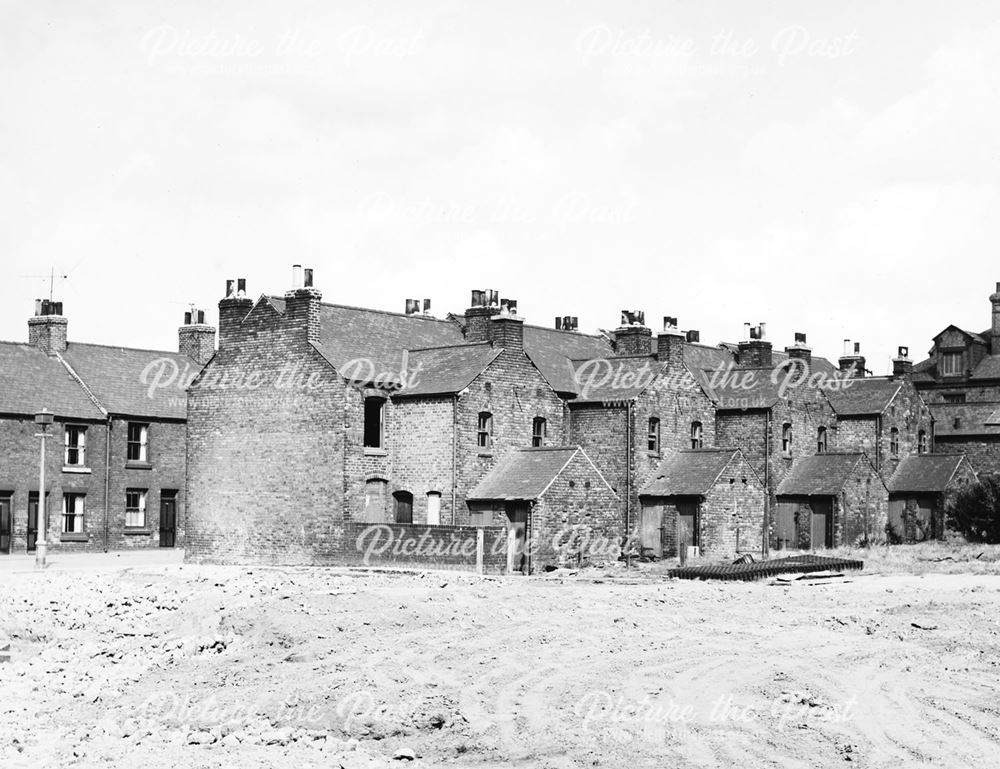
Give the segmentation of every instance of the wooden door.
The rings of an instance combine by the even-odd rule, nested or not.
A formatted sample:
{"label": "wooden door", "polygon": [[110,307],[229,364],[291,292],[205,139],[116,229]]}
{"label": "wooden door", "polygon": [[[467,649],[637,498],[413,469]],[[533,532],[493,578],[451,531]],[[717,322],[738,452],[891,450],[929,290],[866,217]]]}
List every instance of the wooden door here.
{"label": "wooden door", "polygon": [[526,503],[509,503],[506,507],[506,513],[508,517],[507,558],[508,573],[527,573],[527,535],[528,507]]}
{"label": "wooden door", "polygon": [[775,545],[776,549],[783,550],[796,549],[798,545],[796,525],[796,512],[798,508],[798,503],[793,501],[778,501],[775,507],[774,515]]}
{"label": "wooden door", "polygon": [[832,500],[825,498],[820,499],[814,499],[810,501],[811,514],[810,523],[810,542],[812,550],[833,547],[832,526]]}
{"label": "wooden door", "polygon": [[677,503],[677,545],[679,554],[686,554],[686,546],[700,546],[700,538],[698,528],[698,503],[694,501],[683,501]]}
{"label": "wooden door", "polygon": [[393,494],[395,522],[398,523],[412,524],[413,495],[405,491],[398,491]]}
{"label": "wooden door", "polygon": [[663,521],[663,504],[643,500],[642,504],[640,526],[640,545],[641,551],[644,555],[662,558],[663,554],[663,545],[661,536]]}
{"label": "wooden door", "polygon": [[159,543],[160,547],[171,548],[175,546],[176,534],[176,493],[163,491],[161,495],[159,533]]}
{"label": "wooden door", "polygon": [[10,554],[12,545],[13,524],[12,517],[12,503],[10,495],[2,495],[0,498],[0,554]]}

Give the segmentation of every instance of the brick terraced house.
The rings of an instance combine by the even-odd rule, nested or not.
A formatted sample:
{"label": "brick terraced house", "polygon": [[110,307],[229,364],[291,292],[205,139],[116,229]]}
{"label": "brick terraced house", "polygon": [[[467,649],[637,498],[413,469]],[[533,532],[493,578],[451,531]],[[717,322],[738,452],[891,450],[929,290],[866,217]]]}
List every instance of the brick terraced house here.
{"label": "brick terraced house", "polygon": [[[360,524],[464,528],[502,525],[514,537],[528,524],[512,498],[483,499],[483,484],[529,449],[553,448],[587,460],[614,498],[619,535],[639,531],[643,494],[678,454],[724,447],[752,487],[761,483],[762,526],[740,524],[740,549],[756,529],[763,547],[828,544],[856,534],[852,508],[840,502],[827,513],[830,536],[781,537],[774,514],[780,488],[801,461],[832,453],[864,454],[878,480],[867,500],[866,523],[884,519],[888,501],[885,484],[901,459],[929,447],[930,415],[902,365],[893,377],[868,377],[857,345],[835,364],[812,354],[803,333],[785,351],[774,351],[760,324],[740,344],[701,345],[697,331],[680,332],[675,318],[664,318],[663,330],[655,337],[640,311],[624,311],[619,327],[594,334],[579,333],[574,317],[557,318],[555,329],[525,324],[515,302],[490,291],[475,291],[466,312],[433,318],[428,301],[408,300],[405,314],[323,302],[308,272],[295,267],[292,290],[251,300],[232,280],[219,307],[219,350],[188,393],[188,558],[209,561],[308,563],[344,559]],[[733,551],[735,529],[702,518],[690,535],[707,552]],[[545,508],[547,522],[571,517],[555,514],[550,498]]]}
{"label": "brick terraced house", "polygon": [[[38,301],[29,325],[29,343],[0,342],[0,434],[6,451],[0,469],[0,554],[35,551],[38,531],[39,438],[34,416],[45,408],[55,415],[46,447],[44,511],[48,546],[65,550],[182,546],[184,537],[186,393],[182,385],[185,378],[193,378],[214,351],[215,329],[188,316],[179,333],[179,352],[152,351],[70,342],[67,338],[68,319],[62,314],[62,303]],[[150,387],[155,381],[164,384],[169,376],[171,387]]]}

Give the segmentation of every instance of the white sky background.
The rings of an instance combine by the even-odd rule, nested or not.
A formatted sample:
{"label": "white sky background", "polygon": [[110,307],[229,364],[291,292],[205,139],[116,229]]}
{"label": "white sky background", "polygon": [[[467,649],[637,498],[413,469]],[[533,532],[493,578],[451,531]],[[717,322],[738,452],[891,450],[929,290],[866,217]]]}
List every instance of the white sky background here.
{"label": "white sky background", "polygon": [[47,295],[47,283],[23,275],[70,272],[55,293],[65,304],[71,340],[173,349],[186,301],[205,307],[213,323],[226,278],[247,277],[250,294],[284,292],[294,262],[313,267],[325,301],[403,311],[405,298],[432,297],[434,314],[464,310],[474,287],[516,298],[527,322],[551,326],[554,315],[579,315],[581,330],[615,327],[621,308],[642,309],[655,332],[663,315],[674,315],[710,343],[741,338],[743,321],[764,322],[777,349],[805,330],[816,353],[836,359],[844,336],[859,341],[875,374],[885,373],[897,345],[906,344],[920,360],[937,332],[952,322],[977,332],[991,324],[988,297],[1000,275],[1000,10],[987,2],[538,2],[260,3],[40,2],[0,3],[0,339],[25,340],[34,297]]}

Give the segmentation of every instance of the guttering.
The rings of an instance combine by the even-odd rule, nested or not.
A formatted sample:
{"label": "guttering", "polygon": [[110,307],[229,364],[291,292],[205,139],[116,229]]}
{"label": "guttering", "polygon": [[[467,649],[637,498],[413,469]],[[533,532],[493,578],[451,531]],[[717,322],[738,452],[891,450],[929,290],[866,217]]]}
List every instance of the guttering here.
{"label": "guttering", "polygon": [[771,419],[772,413],[770,409],[765,409],[764,432],[764,457],[765,461],[764,472],[764,484],[765,488],[764,507],[764,523],[762,535],[762,554],[765,558],[769,553],[770,507],[770,499],[771,495],[770,486],[770,475],[769,471],[770,463],[770,445]]}

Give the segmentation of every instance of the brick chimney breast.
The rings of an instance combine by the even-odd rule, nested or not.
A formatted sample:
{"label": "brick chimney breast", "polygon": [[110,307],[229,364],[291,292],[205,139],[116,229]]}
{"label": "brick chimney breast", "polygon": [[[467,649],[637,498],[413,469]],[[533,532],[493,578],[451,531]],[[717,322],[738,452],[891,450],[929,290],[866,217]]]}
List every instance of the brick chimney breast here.
{"label": "brick chimney breast", "polygon": [[645,325],[644,313],[639,311],[622,310],[621,326],[615,330],[615,348],[618,356],[649,356],[652,352],[652,330]]}
{"label": "brick chimney breast", "polygon": [[491,341],[491,333],[490,318],[500,313],[498,295],[495,290],[473,290],[470,307],[465,311],[465,338],[467,342],[474,343]]}
{"label": "brick chimney breast", "polygon": [[[253,305],[252,300],[246,295],[244,278],[239,281],[227,280],[225,297],[218,304],[219,311],[218,348],[221,351],[234,345],[240,341],[241,335],[241,324]],[[242,291],[238,290],[237,286],[242,286]]]}
{"label": "brick chimney breast", "polygon": [[68,320],[62,313],[62,302],[51,302],[47,300],[37,300],[35,309],[36,315],[28,319],[28,340],[29,344],[38,348],[49,354],[65,352],[67,346],[67,336]]}
{"label": "brick chimney breast", "polygon": [[672,317],[664,317],[664,325],[663,330],[657,337],[657,344],[656,355],[659,362],[666,364],[667,368],[672,371],[680,370],[684,365],[684,349],[688,336],[677,328],[677,319]]}
{"label": "brick chimney breast", "polygon": [[773,348],[771,343],[765,339],[765,324],[761,323],[755,327],[745,324],[748,330],[748,338],[740,342],[738,346],[739,363],[740,367],[759,367],[770,368],[773,364]]}
{"label": "brick chimney breast", "polygon": [[908,378],[912,375],[913,363],[908,354],[908,347],[900,346],[898,349],[898,355],[893,360],[893,378],[896,379]]}
{"label": "brick chimney breast", "polygon": [[185,313],[185,324],[178,329],[178,351],[194,360],[201,365],[205,365],[215,353],[216,328],[204,322],[204,311],[199,310],[194,313]]}
{"label": "brick chimney breast", "polygon": [[812,348],[806,345],[806,334],[801,332],[795,332],[795,340],[793,345],[785,348],[786,353],[790,359],[795,359],[803,361],[807,367],[811,367],[811,356]]}

